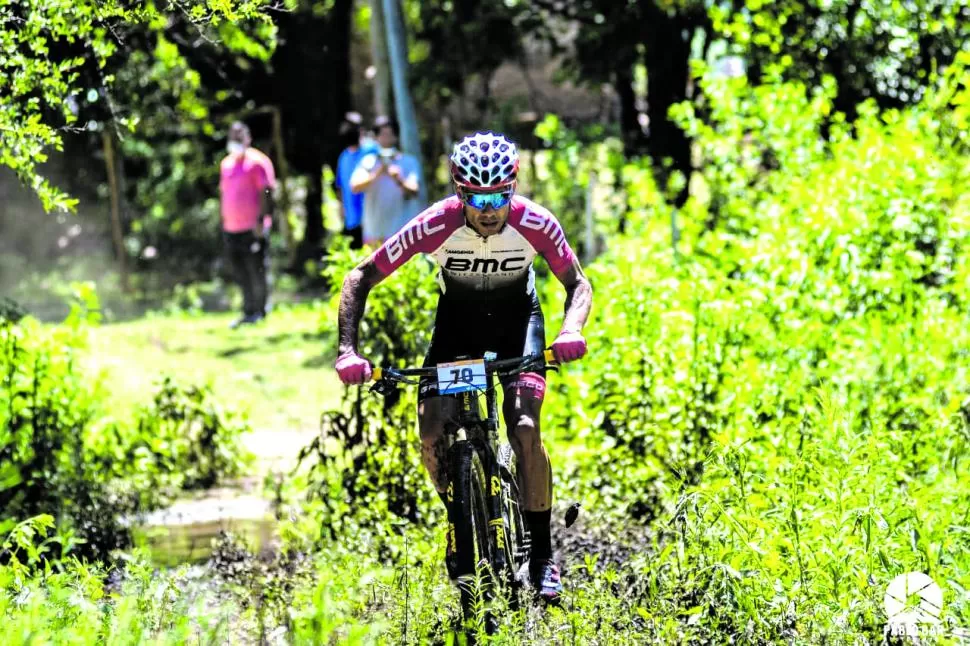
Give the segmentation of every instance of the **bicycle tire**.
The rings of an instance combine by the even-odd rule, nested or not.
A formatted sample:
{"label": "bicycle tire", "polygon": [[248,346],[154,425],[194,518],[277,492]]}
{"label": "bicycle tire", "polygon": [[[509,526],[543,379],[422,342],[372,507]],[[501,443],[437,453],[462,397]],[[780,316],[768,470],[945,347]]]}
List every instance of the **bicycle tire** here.
{"label": "bicycle tire", "polygon": [[514,588],[519,582],[517,576],[528,559],[531,545],[531,538],[522,512],[521,499],[519,492],[515,455],[509,443],[499,446],[498,463],[503,489],[503,514],[506,525],[506,533],[505,549],[507,566],[506,581]]}
{"label": "bicycle tire", "polygon": [[[451,503],[450,528],[456,568],[455,572],[461,594],[462,609],[466,619],[472,618],[477,604],[488,600],[491,583],[491,545],[488,528],[488,515],[485,482],[485,471],[479,454],[471,442],[460,442],[453,447],[451,466],[453,499]],[[485,564],[482,580],[478,580],[479,564]]]}

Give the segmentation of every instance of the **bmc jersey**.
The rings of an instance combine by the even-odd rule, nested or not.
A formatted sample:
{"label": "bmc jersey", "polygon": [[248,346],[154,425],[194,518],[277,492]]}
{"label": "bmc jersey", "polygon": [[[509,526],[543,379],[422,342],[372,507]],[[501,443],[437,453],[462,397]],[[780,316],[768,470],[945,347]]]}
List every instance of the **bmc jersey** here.
{"label": "bmc jersey", "polygon": [[572,265],[575,257],[556,218],[548,210],[521,196],[513,196],[507,222],[499,233],[484,238],[465,222],[462,203],[457,196],[452,196],[433,205],[412,219],[397,233],[385,242],[375,253],[376,267],[386,277],[419,252],[430,255],[439,267],[438,279],[441,290],[446,293],[467,294],[514,287],[521,284],[524,295],[535,293],[532,264],[535,257],[541,255],[556,275],[560,275]]}

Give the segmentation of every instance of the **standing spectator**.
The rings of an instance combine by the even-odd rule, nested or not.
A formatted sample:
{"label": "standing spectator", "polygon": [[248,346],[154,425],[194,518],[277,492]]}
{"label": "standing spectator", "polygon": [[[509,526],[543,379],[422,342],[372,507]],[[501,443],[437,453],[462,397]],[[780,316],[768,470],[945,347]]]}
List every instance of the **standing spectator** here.
{"label": "standing spectator", "polygon": [[362,117],[356,112],[347,113],[339,132],[342,151],[338,159],[335,186],[340,203],[341,216],[344,224],[344,234],[351,238],[350,248],[359,250],[362,246],[362,222],[365,194],[351,190],[351,177],[361,158],[368,153],[377,151],[377,144],[363,138]]}
{"label": "standing spectator", "polygon": [[230,262],[244,296],[243,317],[233,323],[231,327],[258,322],[265,317],[268,294],[267,273],[267,256],[268,236],[272,222],[273,206],[272,190],[275,186],[274,168],[268,157],[251,146],[251,136],[248,127],[243,122],[234,122],[229,129],[227,147],[228,155],[221,161],[220,172],[221,213],[223,233]]}
{"label": "standing spectator", "polygon": [[362,224],[364,245],[372,246],[379,245],[394,234],[422,209],[417,199],[420,188],[420,167],[416,158],[397,150],[399,131],[397,123],[385,116],[375,119],[374,129],[380,150],[364,155],[351,177],[351,187],[354,192],[365,192]]}

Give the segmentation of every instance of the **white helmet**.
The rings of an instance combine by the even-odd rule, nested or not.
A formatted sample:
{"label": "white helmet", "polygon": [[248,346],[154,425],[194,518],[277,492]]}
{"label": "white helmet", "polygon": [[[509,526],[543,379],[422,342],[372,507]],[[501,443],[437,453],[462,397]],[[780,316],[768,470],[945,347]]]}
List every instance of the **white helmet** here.
{"label": "white helmet", "polygon": [[510,185],[515,181],[518,172],[519,162],[516,145],[503,135],[487,131],[467,136],[455,144],[450,160],[452,178],[459,187],[481,190],[497,190]]}

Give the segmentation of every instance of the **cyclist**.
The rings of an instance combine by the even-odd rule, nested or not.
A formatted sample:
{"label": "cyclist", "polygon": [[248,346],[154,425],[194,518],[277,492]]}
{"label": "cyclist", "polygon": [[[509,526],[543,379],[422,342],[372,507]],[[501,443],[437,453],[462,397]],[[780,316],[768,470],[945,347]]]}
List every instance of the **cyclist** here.
{"label": "cyclist", "polygon": [[[533,258],[542,256],[565,289],[565,316],[560,332],[551,347],[558,362],[576,361],[586,354],[587,344],[581,332],[591,309],[592,288],[555,217],[548,210],[515,193],[519,161],[515,144],[499,133],[481,132],[463,138],[454,148],[449,162],[456,193],[423,211],[348,274],[343,283],[339,307],[339,346],[336,370],[344,384],[361,384],[372,377],[372,365],[358,354],[358,330],[369,291],[420,251],[431,256],[439,266],[438,281],[440,290],[432,339],[424,365],[431,366],[461,357],[481,357],[487,350],[497,353],[499,359],[540,352],[545,348],[544,320],[534,283]],[[544,374],[529,372],[504,383],[503,415],[519,468],[524,516],[531,534],[530,577],[541,598],[554,602],[562,592],[559,570],[553,558],[550,534],[552,475],[549,457],[541,439],[539,419],[545,388]],[[426,377],[419,386],[418,407],[422,459],[443,501],[447,485],[444,422],[457,416],[457,402],[452,398],[439,396],[436,380]]]}

